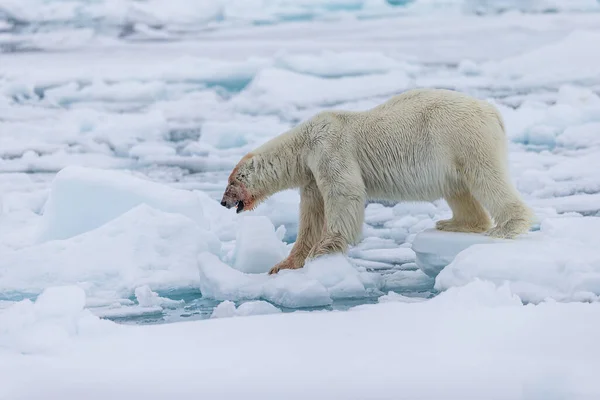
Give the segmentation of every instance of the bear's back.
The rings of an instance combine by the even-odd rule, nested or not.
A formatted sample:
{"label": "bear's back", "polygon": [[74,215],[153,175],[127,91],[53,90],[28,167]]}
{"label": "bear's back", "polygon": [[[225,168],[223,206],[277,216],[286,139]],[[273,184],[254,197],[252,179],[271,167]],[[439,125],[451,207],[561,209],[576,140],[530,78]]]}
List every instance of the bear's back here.
{"label": "bear's back", "polygon": [[[479,146],[486,146],[489,139],[495,142],[503,135],[497,112],[492,105],[483,101],[455,91],[439,89],[414,89],[393,97],[383,104],[358,114],[348,132],[355,136],[355,154],[361,161],[361,167],[365,181],[369,182],[367,190],[374,194],[390,193],[392,186],[399,192],[393,194],[408,199],[417,198],[436,198],[443,189],[438,183],[444,182],[452,172],[456,160],[471,149],[475,150]],[[491,125],[495,126],[491,129],[487,129]]]}

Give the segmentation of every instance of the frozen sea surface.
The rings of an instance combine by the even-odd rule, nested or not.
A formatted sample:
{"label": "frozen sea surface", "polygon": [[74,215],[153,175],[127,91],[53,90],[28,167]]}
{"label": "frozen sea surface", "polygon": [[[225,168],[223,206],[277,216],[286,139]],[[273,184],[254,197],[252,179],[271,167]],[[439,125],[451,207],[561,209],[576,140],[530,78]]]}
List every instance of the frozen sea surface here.
{"label": "frozen sea surface", "polygon": [[[95,1],[0,1],[0,399],[34,399],[49,395],[95,399],[200,395],[207,398],[315,396],[326,392],[331,398],[483,398],[520,399],[599,399],[597,382],[600,297],[600,64],[600,4],[595,0],[552,1],[419,0],[407,1],[338,0],[204,1]],[[445,202],[367,205],[362,241],[345,256],[322,257],[300,270],[267,276],[270,267],[286,256],[296,238],[299,196],[295,190],[277,194],[252,212],[239,215],[218,205],[229,171],[246,152],[324,109],[365,110],[413,87],[437,87],[460,90],[494,103],[504,115],[509,139],[511,177],[537,217],[530,233],[515,241],[494,241],[478,235],[442,234],[431,229],[451,213]],[[273,378],[273,365],[287,372]],[[61,379],[77,373],[75,383]]]}
{"label": "frozen sea surface", "polygon": [[[561,8],[548,2],[531,2],[519,12],[507,1],[508,14],[481,1],[477,6],[486,16],[474,11],[475,2],[449,3],[447,10],[426,2],[399,4],[303,2],[301,8],[313,12],[312,17],[286,19],[286,12],[300,12],[287,1],[256,9],[276,19],[264,25],[256,13],[233,18],[238,2],[213,4],[229,18],[205,19],[207,29],[184,35],[179,25],[198,21],[193,14],[160,14],[168,20],[158,29],[182,33],[168,40],[147,42],[109,33],[127,13],[129,23],[136,7],[159,7],[159,3],[115,2],[38,2],[39,14],[10,2],[3,6],[7,37],[28,38],[33,30],[48,43],[61,43],[54,35],[60,31],[69,38],[82,39],[81,34],[60,30],[82,23],[94,33],[76,47],[3,52],[0,67],[0,184],[2,188],[0,287],[3,304],[37,295],[52,285],[77,284],[85,288],[89,306],[97,315],[126,322],[161,322],[209,317],[218,302],[266,300],[284,310],[345,309],[357,304],[373,302],[389,291],[427,298],[438,293],[434,275],[420,264],[411,246],[415,236],[450,214],[444,201],[424,204],[368,204],[362,242],[350,251],[348,260],[337,260],[338,278],[315,276],[301,271],[266,282],[263,274],[286,255],[296,236],[299,200],[296,191],[280,192],[247,217],[229,213],[218,205],[228,173],[244,153],[325,108],[367,109],[406,89],[427,86],[461,90],[495,103],[504,115],[510,141],[511,172],[518,188],[540,217],[534,231],[545,218],[598,216],[600,184],[598,157],[600,116],[598,57],[592,44],[600,40],[598,3],[580,1]],[[156,296],[174,301],[142,308],[135,291],[145,286]],[[435,272],[450,262],[458,252],[451,250]],[[85,15],[101,15],[94,26],[85,21]],[[424,252],[444,252],[436,243]],[[179,232],[163,233],[166,225]]]}
{"label": "frozen sea surface", "polygon": [[229,28],[283,25],[298,22],[349,22],[433,14],[444,17],[466,15],[492,15],[509,12],[521,12],[530,14],[588,12],[597,12],[599,8],[597,0],[215,0],[196,2],[188,0],[173,0],[166,3],[159,0],[138,1],[134,0],[72,0],[68,1],[50,0],[3,0],[0,4],[0,50],[10,52],[82,48],[99,43],[172,41],[182,39],[202,39],[204,34]]}

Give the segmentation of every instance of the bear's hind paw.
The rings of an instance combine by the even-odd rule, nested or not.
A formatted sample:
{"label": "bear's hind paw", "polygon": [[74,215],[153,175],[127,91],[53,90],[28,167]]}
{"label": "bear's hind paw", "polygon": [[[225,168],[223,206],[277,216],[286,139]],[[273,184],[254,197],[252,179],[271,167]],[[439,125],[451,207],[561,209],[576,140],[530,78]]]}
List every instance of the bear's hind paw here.
{"label": "bear's hind paw", "polygon": [[503,227],[495,227],[486,232],[486,236],[489,236],[494,238],[503,239],[510,239],[514,238],[517,234],[508,230]]}
{"label": "bear's hind paw", "polygon": [[501,227],[495,227],[486,232],[486,236],[489,236],[494,238],[503,239],[513,239],[518,236],[525,232],[517,231],[513,230],[515,229],[508,229],[508,228],[504,226],[499,226]]}
{"label": "bear's hind paw", "polygon": [[474,233],[481,233],[486,232],[489,227],[486,223],[477,224],[469,223],[462,223],[455,221],[457,220],[449,219],[447,220],[443,220],[437,221],[436,225],[436,229],[442,231],[451,232]]}
{"label": "bear's hind paw", "polygon": [[449,219],[445,220],[441,220],[436,222],[436,228],[437,230],[446,231],[450,231],[454,230],[451,228],[455,225],[453,220],[452,219]]}

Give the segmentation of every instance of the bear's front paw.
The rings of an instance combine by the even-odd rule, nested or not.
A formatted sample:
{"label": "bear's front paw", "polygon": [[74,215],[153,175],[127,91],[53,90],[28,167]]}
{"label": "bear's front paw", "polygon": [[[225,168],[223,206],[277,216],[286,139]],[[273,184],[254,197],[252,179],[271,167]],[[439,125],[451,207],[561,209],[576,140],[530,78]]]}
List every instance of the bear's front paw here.
{"label": "bear's front paw", "polygon": [[289,258],[274,266],[269,272],[269,275],[275,274],[284,269],[298,269],[302,267],[302,265],[300,265],[290,258]]}

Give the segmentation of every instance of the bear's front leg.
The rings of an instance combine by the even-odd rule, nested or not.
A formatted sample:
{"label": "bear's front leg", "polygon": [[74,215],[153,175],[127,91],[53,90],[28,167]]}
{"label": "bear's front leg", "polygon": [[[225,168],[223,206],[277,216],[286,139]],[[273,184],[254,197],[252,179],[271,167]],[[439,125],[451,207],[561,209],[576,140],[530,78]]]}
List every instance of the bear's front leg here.
{"label": "bear's front leg", "polygon": [[321,240],[312,248],[307,258],[308,259],[313,259],[320,256],[328,254],[341,253],[345,253],[348,247],[349,241],[344,237],[340,234],[330,233],[324,233]]}
{"label": "bear's front leg", "polygon": [[309,260],[326,254],[343,253],[347,251],[348,245],[356,243],[360,238],[364,217],[364,212],[366,196],[362,182],[357,179],[356,175],[335,181],[329,181],[321,186],[325,209],[325,222],[323,232],[320,239],[312,248],[307,258]]}
{"label": "bear's front leg", "polygon": [[324,222],[324,208],[323,199],[315,181],[313,181],[300,189],[301,198],[300,203],[300,212],[299,229],[297,239],[288,257],[276,265],[270,270],[269,274],[273,274],[278,272],[283,269],[298,269],[303,267],[305,260],[311,249],[320,238]]}

